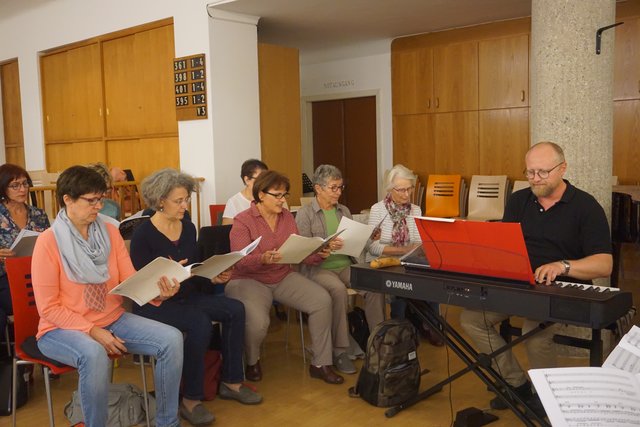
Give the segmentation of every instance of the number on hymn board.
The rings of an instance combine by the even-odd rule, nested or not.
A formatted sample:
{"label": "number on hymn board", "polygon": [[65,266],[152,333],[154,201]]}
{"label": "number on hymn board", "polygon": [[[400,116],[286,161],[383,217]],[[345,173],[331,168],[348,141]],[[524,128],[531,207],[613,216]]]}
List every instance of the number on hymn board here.
{"label": "number on hymn board", "polygon": [[191,83],[191,91],[194,92],[201,92],[205,91],[205,82],[203,81],[198,81],[200,82],[195,82]]}
{"label": "number on hymn board", "polygon": [[198,106],[196,109],[196,116],[201,117],[203,117],[207,115],[206,106]]}
{"label": "number on hymn board", "polygon": [[200,57],[191,58],[191,68],[202,67],[204,66],[204,56],[198,56]]}
{"label": "number on hymn board", "polygon": [[187,81],[187,73],[186,71],[184,72],[179,72],[174,74],[174,83],[179,83]]}
{"label": "number on hymn board", "polygon": [[206,102],[206,98],[205,94],[199,94],[195,95],[192,95],[192,103],[195,104],[205,104]]}
{"label": "number on hymn board", "polygon": [[185,60],[176,60],[178,61],[174,61],[174,71],[178,71],[183,70],[187,68],[187,61]]}
{"label": "number on hymn board", "polygon": [[179,96],[175,98],[176,106],[184,106],[189,105],[188,96]]}
{"label": "number on hymn board", "polygon": [[191,79],[194,80],[200,80],[204,79],[205,76],[204,69],[197,69],[199,70],[195,70],[191,71]]}
{"label": "number on hymn board", "polygon": [[188,92],[188,84],[177,84],[179,85],[175,85],[175,94],[178,95],[184,94]]}

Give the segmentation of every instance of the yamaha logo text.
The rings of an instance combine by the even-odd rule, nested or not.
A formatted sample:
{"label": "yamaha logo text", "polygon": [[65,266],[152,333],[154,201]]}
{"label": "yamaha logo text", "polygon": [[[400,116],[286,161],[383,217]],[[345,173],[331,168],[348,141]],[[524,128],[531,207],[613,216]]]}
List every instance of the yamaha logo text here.
{"label": "yamaha logo text", "polygon": [[385,284],[387,288],[391,288],[400,289],[408,291],[413,291],[413,284],[408,282],[404,282],[393,280],[386,280]]}

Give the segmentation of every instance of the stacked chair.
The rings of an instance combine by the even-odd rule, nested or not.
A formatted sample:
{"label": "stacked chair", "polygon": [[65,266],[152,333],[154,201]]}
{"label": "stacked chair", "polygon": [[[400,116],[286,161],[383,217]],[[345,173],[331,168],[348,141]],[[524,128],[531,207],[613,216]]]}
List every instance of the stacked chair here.
{"label": "stacked chair", "polygon": [[465,212],[466,186],[464,180],[460,175],[429,175],[425,195],[425,215],[433,217],[460,217]]}
{"label": "stacked chair", "polygon": [[508,179],[506,175],[473,175],[470,182],[468,202],[468,214],[466,219],[480,221],[497,221],[503,218],[509,184]]}

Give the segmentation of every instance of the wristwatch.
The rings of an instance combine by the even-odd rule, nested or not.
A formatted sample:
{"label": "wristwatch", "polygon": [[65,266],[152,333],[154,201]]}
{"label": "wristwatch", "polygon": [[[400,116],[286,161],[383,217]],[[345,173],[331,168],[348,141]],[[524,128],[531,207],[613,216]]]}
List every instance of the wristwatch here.
{"label": "wristwatch", "polygon": [[570,264],[567,260],[561,260],[560,262],[564,267],[564,271],[562,275],[565,276],[570,272],[571,265]]}

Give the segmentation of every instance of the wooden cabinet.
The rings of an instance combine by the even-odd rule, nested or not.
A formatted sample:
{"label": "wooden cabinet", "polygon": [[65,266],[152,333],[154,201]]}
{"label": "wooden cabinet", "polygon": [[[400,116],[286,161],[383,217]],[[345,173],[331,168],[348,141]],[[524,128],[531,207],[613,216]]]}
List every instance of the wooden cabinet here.
{"label": "wooden cabinet", "polygon": [[18,61],[15,60],[10,62],[0,65],[0,94],[2,98],[2,112],[4,137],[5,155],[6,162],[19,165],[25,167],[23,128],[19,76],[19,70]]}
{"label": "wooden cabinet", "polygon": [[433,111],[433,54],[431,48],[417,48],[412,50],[392,52],[392,97],[394,114],[420,114]]}
{"label": "wooden cabinet", "polygon": [[479,62],[479,71],[478,75],[479,81],[479,110],[528,106],[529,98],[528,84],[529,78],[529,51],[528,34],[480,41],[478,50]]}
{"label": "wooden cabinet", "polygon": [[43,56],[41,60],[41,71],[43,98],[45,117],[45,137],[47,141],[68,141],[82,139],[93,139],[102,137],[102,90],[100,48],[97,42],[89,45],[68,50],[51,55]]}
{"label": "wooden cabinet", "polygon": [[615,42],[614,77],[614,100],[633,99],[640,99],[640,18],[624,18],[624,25],[616,27]]}
{"label": "wooden cabinet", "polygon": [[467,176],[477,173],[479,153],[478,140],[478,110],[469,112],[460,112],[436,114],[434,120],[434,158],[435,166],[432,173],[443,174],[459,174]]}
{"label": "wooden cabinet", "polygon": [[69,167],[75,165],[87,164],[105,159],[105,143],[102,139],[97,141],[72,142],[62,143],[54,143],[46,144],[46,150],[47,170],[51,172],[60,172]]}
{"label": "wooden cabinet", "polygon": [[529,140],[529,108],[514,108],[510,109],[500,109],[479,111],[479,162],[477,174],[486,175],[499,175],[506,174],[512,179],[523,179],[522,174],[524,167],[524,157],[530,145]]}
{"label": "wooden cabinet", "polygon": [[617,176],[620,184],[628,184],[637,185],[640,181],[640,170],[638,166],[640,163],[640,100],[614,101],[613,152],[613,171],[612,175]]}
{"label": "wooden cabinet", "polygon": [[107,115],[106,121],[107,137],[117,137],[135,135],[158,135],[177,132],[177,125],[173,100],[172,67],[174,53],[173,26],[164,26],[103,42],[105,102]]}
{"label": "wooden cabinet", "polygon": [[478,109],[478,42],[473,42],[458,43],[435,47],[433,53],[433,76],[434,112],[466,111]]}
{"label": "wooden cabinet", "polygon": [[398,115],[393,117],[393,134],[394,132],[393,156],[394,164],[400,163],[412,170],[420,177],[422,183],[426,183],[426,178],[430,173],[434,173],[435,164],[435,148],[433,134],[433,121],[435,116],[430,114],[421,114],[419,115]]}

